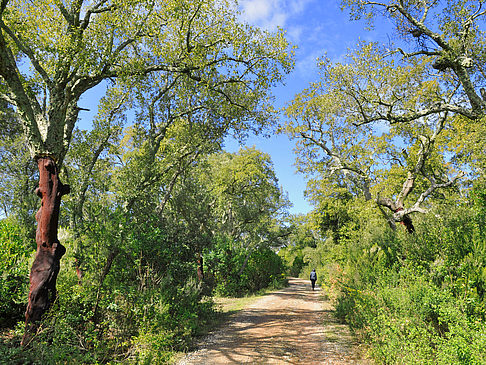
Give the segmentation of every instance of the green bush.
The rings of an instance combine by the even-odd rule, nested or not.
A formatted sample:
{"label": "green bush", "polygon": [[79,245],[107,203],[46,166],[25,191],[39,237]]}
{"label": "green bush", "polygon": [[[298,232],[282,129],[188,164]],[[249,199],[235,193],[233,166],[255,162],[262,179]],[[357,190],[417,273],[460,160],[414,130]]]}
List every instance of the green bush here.
{"label": "green bush", "polygon": [[249,256],[247,250],[238,247],[229,240],[220,239],[214,249],[205,256],[206,267],[211,281],[213,283],[216,294],[223,296],[239,296],[254,293],[271,285],[277,285],[284,282],[286,269],[282,259],[274,251],[267,247],[262,247],[254,249]]}
{"label": "green bush", "polygon": [[15,323],[16,320],[20,320],[23,316],[27,299],[29,280],[29,260],[33,254],[32,246],[30,242],[25,242],[22,237],[21,229],[11,218],[0,220],[0,301],[0,323]]}
{"label": "green bush", "polygon": [[481,207],[465,205],[445,208],[437,214],[415,219],[416,232],[411,235],[399,230],[394,232],[363,225],[366,230],[357,232],[344,244],[346,248],[346,260],[334,268],[327,279],[329,288],[337,288],[336,301],[336,312],[340,318],[348,323],[361,338],[370,344],[370,352],[377,363],[390,364],[484,364],[486,357],[486,312],[485,308],[486,258],[486,232],[484,228],[484,212]]}
{"label": "green bush", "polygon": [[[23,328],[10,336],[11,340],[0,344],[0,364],[4,360],[9,363],[55,364],[69,362],[74,364],[127,363],[167,363],[174,352],[187,349],[197,334],[201,332],[214,313],[213,302],[202,295],[202,288],[197,279],[195,254],[191,240],[182,229],[173,229],[156,224],[147,217],[146,221],[139,224],[124,222],[127,233],[119,232],[119,223],[87,225],[86,233],[74,240],[68,230],[61,230],[62,239],[67,251],[61,261],[61,268],[57,282],[58,298],[48,313],[44,316],[39,331],[28,347],[18,350]],[[80,282],[75,269],[79,263],[84,274]]]}

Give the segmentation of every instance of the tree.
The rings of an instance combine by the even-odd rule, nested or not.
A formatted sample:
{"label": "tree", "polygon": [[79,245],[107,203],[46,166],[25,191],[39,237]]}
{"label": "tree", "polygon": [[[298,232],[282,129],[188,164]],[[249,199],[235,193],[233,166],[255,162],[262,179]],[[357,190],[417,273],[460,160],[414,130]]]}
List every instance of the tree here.
{"label": "tree", "polygon": [[281,80],[283,73],[290,70],[292,63],[282,33],[269,34],[239,23],[237,19],[236,4],[231,1],[198,1],[94,0],[44,1],[2,0],[0,4],[0,67],[1,99],[14,106],[19,115],[32,158],[36,159],[39,172],[39,187],[36,192],[43,202],[36,218],[38,223],[36,239],[38,248],[31,272],[31,286],[26,314],[27,333],[34,331],[37,322],[53,301],[56,294],[56,281],[60,259],[66,251],[56,236],[61,197],[70,191],[69,186],[62,184],[59,178],[59,170],[69,148],[75,124],[83,108],[78,105],[81,96],[88,90],[108,80],[131,84],[144,83],[156,74],[161,83],[153,84],[154,92],[163,96],[181,83],[193,87],[195,96],[200,94],[217,96],[225,102],[220,107],[230,114],[243,109],[239,121],[245,120],[249,105],[254,111],[252,120],[262,124],[271,111],[268,104],[268,88]]}
{"label": "tree", "polygon": [[26,143],[22,134],[22,129],[14,109],[4,101],[0,100],[0,126],[1,130],[0,135],[0,169],[2,173],[2,177],[0,183],[0,203],[3,217],[13,216],[19,221],[23,236],[30,241],[35,238],[35,229],[33,229],[34,219],[34,212],[37,208],[37,201],[32,193],[35,187],[36,173],[35,165],[33,164],[28,152]]}
{"label": "tree", "polygon": [[289,268],[289,274],[292,276],[298,276],[301,272],[306,263],[304,261],[304,252],[306,248],[316,248],[320,238],[317,228],[310,213],[306,215],[299,215],[291,216],[289,220],[291,233],[286,237],[284,245],[278,252],[279,256],[283,258]]}
{"label": "tree", "polygon": [[[412,110],[403,110],[400,101],[391,99],[380,105],[375,102],[370,103],[365,109],[370,118],[362,120],[365,124],[378,116],[383,119],[398,122],[412,121],[425,116],[447,112],[459,114],[474,121],[479,121],[484,117],[486,108],[486,94],[484,88],[486,80],[485,69],[486,56],[484,52],[485,37],[481,25],[486,14],[486,10],[482,9],[482,1],[467,0],[459,2],[451,0],[446,2],[428,1],[408,1],[398,0],[384,1],[344,0],[343,5],[349,9],[352,17],[356,19],[365,18],[372,23],[378,17],[385,17],[391,20],[397,34],[405,43],[409,50],[391,44],[387,53],[401,56],[404,61],[427,58],[430,71],[437,70],[438,74],[432,74],[431,78],[438,80],[443,78],[441,86],[445,92],[431,103]],[[374,106],[379,106],[376,112],[371,112]]]}
{"label": "tree", "polygon": [[[394,46],[362,43],[355,52],[351,52],[345,64],[330,64],[329,60],[321,61],[322,78],[296,98],[286,111],[291,119],[284,128],[290,136],[298,139],[299,161],[304,172],[317,171],[316,177],[326,179],[327,184],[319,184],[330,193],[339,189],[344,189],[367,200],[374,200],[392,227],[398,222],[404,224],[409,232],[415,231],[410,214],[417,212],[426,212],[430,206],[427,201],[434,196],[439,198],[441,189],[453,187],[464,174],[452,165],[453,136],[454,118],[460,116],[476,124],[481,118],[481,108],[467,88],[467,77],[461,77],[452,72],[438,72],[433,69],[434,60],[424,50],[411,54],[390,50]],[[462,65],[456,64],[455,69],[459,75]],[[477,52],[477,62],[481,61],[481,54]]]}
{"label": "tree", "polygon": [[209,173],[205,178],[214,200],[210,203],[214,208],[218,224],[216,226],[220,235],[224,234],[239,246],[241,250],[245,252],[245,259],[239,271],[240,276],[245,268],[254,249],[261,247],[278,247],[283,244],[282,239],[290,233],[283,225],[283,220],[286,216],[286,209],[289,205],[288,199],[279,186],[269,154],[262,153],[253,147],[242,149],[237,153],[227,153],[215,154],[209,158],[210,169]]}

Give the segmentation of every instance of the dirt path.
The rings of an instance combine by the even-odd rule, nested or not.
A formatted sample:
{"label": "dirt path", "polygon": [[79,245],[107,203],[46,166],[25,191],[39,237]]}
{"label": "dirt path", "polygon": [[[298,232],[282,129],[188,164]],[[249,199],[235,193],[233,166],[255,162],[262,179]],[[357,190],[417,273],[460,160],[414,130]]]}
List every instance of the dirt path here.
{"label": "dirt path", "polygon": [[338,323],[333,317],[332,308],[329,302],[320,300],[320,290],[312,291],[309,281],[292,278],[289,287],[264,296],[243,310],[232,316],[223,327],[207,337],[201,344],[198,351],[189,354],[177,364],[179,365],[202,364],[354,364],[371,364],[366,360],[361,359],[358,353],[357,346],[347,327]]}

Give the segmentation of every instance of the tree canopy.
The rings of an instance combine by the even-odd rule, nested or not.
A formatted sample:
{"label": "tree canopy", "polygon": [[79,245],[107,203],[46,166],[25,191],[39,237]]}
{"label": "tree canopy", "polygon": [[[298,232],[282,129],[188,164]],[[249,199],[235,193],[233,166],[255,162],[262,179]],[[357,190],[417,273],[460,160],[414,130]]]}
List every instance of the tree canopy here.
{"label": "tree canopy", "polygon": [[[243,122],[250,118],[261,124],[269,117],[268,91],[292,66],[287,43],[281,33],[271,34],[238,22],[235,2],[227,1],[147,1],[143,0],[125,1],[26,1],[3,0],[0,7],[1,29],[0,39],[1,75],[3,84],[2,99],[15,106],[20,115],[32,155],[51,155],[61,162],[67,151],[75,124],[83,107],[78,104],[81,94],[106,80],[112,83],[120,83],[139,90],[138,94],[148,107],[164,100],[179,104],[192,102],[190,98],[181,98],[180,90],[190,91],[199,102],[204,100],[223,107],[218,110],[219,115]],[[193,114],[202,109],[201,105],[195,105]],[[173,112],[176,116],[181,104]]]}
{"label": "tree canopy", "polygon": [[[485,80],[483,70],[485,62],[481,44],[484,40],[479,24],[486,13],[473,2],[445,7],[439,2],[394,1],[387,3],[359,1],[345,2],[355,18],[365,17],[372,22],[381,15],[390,18],[395,27],[396,43],[384,44],[362,42],[356,49],[350,50],[346,62],[333,64],[326,58],[320,60],[321,79],[297,96],[285,111],[290,119],[283,128],[297,143],[299,169],[327,182],[311,185],[323,189],[329,197],[343,189],[366,200],[374,200],[392,227],[397,221],[405,224],[410,233],[414,230],[410,215],[416,212],[427,212],[434,197],[441,197],[441,190],[454,186],[473,167],[464,165],[455,156],[456,145],[455,132],[462,120],[477,125],[484,123],[485,100],[481,96]],[[438,61],[446,63],[447,67],[438,67]]]}
{"label": "tree canopy", "polygon": [[[110,0],[32,1],[2,0],[0,4],[0,98],[6,112],[2,117],[2,125],[14,121],[21,124],[31,157],[36,160],[39,172],[39,187],[34,191],[43,200],[35,219],[38,223],[36,234],[37,250],[31,272],[29,299],[26,315],[27,332],[22,344],[28,343],[43,315],[54,302],[57,295],[56,281],[60,268],[60,259],[67,251],[58,238],[61,197],[71,191],[70,186],[60,183],[60,170],[76,133],[78,155],[71,159],[84,173],[71,181],[80,183],[72,213],[72,228],[82,229],[84,225],[84,208],[89,188],[98,160],[103,160],[108,168],[107,150],[116,145],[125,121],[130,117],[130,127],[114,155],[121,157],[122,168],[96,175],[106,180],[102,192],[112,189],[112,173],[118,183],[118,193],[122,209],[117,218],[126,223],[134,221],[128,216],[136,209],[145,210],[146,197],[157,193],[164,180],[165,195],[160,198],[158,213],[162,212],[179,175],[201,153],[209,153],[208,141],[215,143],[230,132],[242,139],[249,131],[259,131],[272,123],[274,112],[271,102],[271,87],[279,83],[293,66],[292,51],[282,31],[270,33],[239,21],[237,2],[213,0],[187,1]],[[94,131],[84,135],[74,129],[82,110],[81,95],[101,84],[107,88],[106,94],[102,97]],[[117,245],[124,241],[128,232],[122,229],[109,240],[110,251],[104,270],[109,271],[120,250]],[[179,151],[166,140],[179,137],[181,142]],[[198,131],[199,140],[190,141],[188,130]],[[93,152],[85,150],[88,143],[96,146]],[[99,279],[99,289],[103,286],[106,274]],[[99,300],[94,309],[97,318]],[[10,110],[16,114],[12,120]],[[79,244],[80,250],[88,246]]]}

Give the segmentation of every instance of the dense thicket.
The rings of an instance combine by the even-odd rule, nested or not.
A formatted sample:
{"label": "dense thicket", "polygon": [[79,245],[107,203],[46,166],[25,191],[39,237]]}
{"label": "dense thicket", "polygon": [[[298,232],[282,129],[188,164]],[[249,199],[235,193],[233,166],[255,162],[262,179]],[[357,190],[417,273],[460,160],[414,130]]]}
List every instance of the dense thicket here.
{"label": "dense thicket", "polygon": [[[32,1],[2,0],[0,4],[0,92],[2,133],[22,131],[22,146],[36,162],[39,176],[35,194],[43,200],[35,217],[37,224],[35,239],[37,247],[30,275],[30,286],[25,320],[26,328],[23,344],[28,344],[39,328],[41,318],[55,302],[60,262],[66,251],[58,236],[58,226],[67,220],[76,241],[90,226],[86,222],[90,190],[94,185],[105,204],[96,207],[119,220],[118,235],[111,238],[108,246],[112,251],[105,262],[108,270],[120,254],[118,248],[126,239],[126,229],[140,213],[163,215],[176,183],[187,169],[201,156],[217,151],[222,139],[231,133],[241,139],[251,131],[260,131],[270,125],[274,117],[270,88],[281,82],[283,77],[293,66],[292,53],[282,31],[268,32],[241,22],[237,1],[201,0],[194,1],[100,0]],[[21,198],[27,203],[20,213],[32,207],[30,199],[26,198],[30,179],[23,179],[33,167],[14,157],[12,168],[6,175],[11,186],[2,202],[5,214],[11,214]],[[77,132],[75,127],[86,108],[82,97],[96,86],[98,95],[92,95],[94,104],[100,99],[92,133]],[[78,270],[91,263],[86,257],[90,245],[80,244],[76,246]],[[74,191],[69,208],[69,217],[62,217],[61,198]],[[122,126],[131,127],[119,144],[115,143]],[[17,157],[23,156],[21,149],[11,145],[1,152],[15,151]],[[76,154],[69,154],[71,147],[82,140]],[[1,158],[5,168],[9,165],[7,158]],[[155,212],[148,209],[150,203],[155,204]],[[107,151],[115,144],[118,151]],[[99,169],[98,163],[104,163],[104,169]]]}
{"label": "dense thicket", "polygon": [[[17,337],[10,338],[14,346],[1,347],[0,358],[15,362],[55,363],[65,358],[81,363],[98,363],[118,360],[164,362],[169,351],[184,348],[212,311],[210,296],[221,280],[235,289],[224,293],[241,294],[259,289],[274,280],[257,279],[247,273],[262,266],[261,255],[276,261],[274,275],[280,279],[283,268],[277,256],[270,249],[278,238],[286,203],[276,180],[269,157],[252,149],[233,154],[222,153],[222,142],[229,134],[241,140],[251,132],[260,132],[271,125],[275,116],[270,90],[293,68],[292,53],[282,31],[268,32],[241,22],[237,1],[190,1],[104,0],[32,1],[2,0],[0,6],[0,143],[2,232],[1,326],[22,319],[21,301],[27,304],[24,350],[17,348]],[[237,275],[206,279],[205,255],[209,257],[226,241],[232,242],[231,256],[240,258]],[[97,112],[88,131],[75,128],[86,109],[86,91],[97,88],[88,98]],[[28,295],[26,272],[30,264],[30,290]],[[225,179],[235,184],[223,187]],[[225,265],[213,260],[220,270]],[[37,244],[34,261],[30,257]]]}
{"label": "dense thicket", "polygon": [[[350,325],[361,338],[370,344],[369,353],[378,363],[435,364],[481,364],[486,354],[484,339],[486,324],[485,300],[486,276],[486,233],[484,228],[486,216],[486,203],[483,185],[479,184],[471,190],[466,201],[458,201],[457,197],[445,200],[428,215],[415,219],[415,233],[409,234],[403,227],[395,231],[384,225],[380,211],[371,207],[363,211],[355,209],[357,201],[350,201],[345,208],[349,219],[339,221],[343,209],[331,211],[323,218],[320,214],[309,215],[308,221],[322,237],[311,245],[302,243],[290,245],[281,251],[287,258],[290,254],[295,262],[304,261],[304,273],[307,278],[310,268],[315,267],[320,273],[320,282],[335,302],[338,316]],[[329,218],[333,218],[338,224],[329,225]],[[339,239],[333,234],[337,228],[340,232]]]}
{"label": "dense thicket", "polygon": [[[342,1],[353,17],[373,21],[384,16],[393,24],[393,43],[362,42],[338,63],[320,59],[321,76],[288,105],[281,129],[296,141],[297,168],[309,178],[307,194],[315,209],[307,215],[287,218],[288,200],[280,188],[269,156],[251,147],[229,154],[221,149],[226,136],[242,137],[269,127],[275,116],[269,91],[292,67],[291,52],[282,32],[270,33],[240,23],[234,1],[119,1],[34,1],[2,0],[0,7],[0,211],[0,321],[6,332],[22,320],[29,286],[27,277],[35,249],[34,215],[39,203],[33,194],[39,177],[31,157],[51,159],[72,191],[63,201],[59,222],[59,240],[67,247],[50,307],[23,348],[19,346],[23,325],[2,335],[0,359],[13,363],[144,363],[166,363],[175,350],[185,349],[214,314],[212,295],[243,295],[282,282],[285,273],[307,276],[316,267],[320,283],[335,301],[337,312],[369,346],[369,352],[378,363],[423,364],[481,364],[486,356],[486,185],[485,170],[486,60],[482,1]],[[107,87],[89,131],[74,128],[82,108],[77,105],[85,91],[100,85]],[[32,68],[19,66],[26,60]]]}

